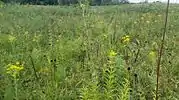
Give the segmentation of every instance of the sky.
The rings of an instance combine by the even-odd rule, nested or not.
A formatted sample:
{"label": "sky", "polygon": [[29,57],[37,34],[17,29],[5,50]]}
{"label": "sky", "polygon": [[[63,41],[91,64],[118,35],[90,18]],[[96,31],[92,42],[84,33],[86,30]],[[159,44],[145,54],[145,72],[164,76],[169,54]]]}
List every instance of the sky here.
{"label": "sky", "polygon": [[[152,2],[156,1],[167,2],[169,0],[148,0],[148,2]],[[136,2],[146,1],[144,0],[129,0],[129,2],[138,3]],[[170,0],[170,3],[179,3],[179,0]]]}

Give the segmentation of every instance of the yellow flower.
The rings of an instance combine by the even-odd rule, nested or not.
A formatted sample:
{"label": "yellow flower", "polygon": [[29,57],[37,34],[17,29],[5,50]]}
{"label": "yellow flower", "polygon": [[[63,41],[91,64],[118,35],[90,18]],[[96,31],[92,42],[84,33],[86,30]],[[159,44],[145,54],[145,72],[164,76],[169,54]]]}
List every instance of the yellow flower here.
{"label": "yellow flower", "polygon": [[22,70],[24,68],[19,66],[14,65],[10,65],[9,69],[8,67],[7,70],[8,71],[17,71],[18,72]]}
{"label": "yellow flower", "polygon": [[112,50],[109,52],[109,57],[114,57],[118,54]]}
{"label": "yellow flower", "polygon": [[124,43],[128,43],[130,40],[130,36],[126,35],[127,36],[122,37],[122,42]]}
{"label": "yellow flower", "polygon": [[20,71],[24,69],[23,65],[19,65],[21,64],[18,62],[16,62],[16,65],[10,64],[6,65],[9,67],[6,69],[8,71],[5,73],[9,74],[15,78],[16,78],[17,74],[18,75]]}

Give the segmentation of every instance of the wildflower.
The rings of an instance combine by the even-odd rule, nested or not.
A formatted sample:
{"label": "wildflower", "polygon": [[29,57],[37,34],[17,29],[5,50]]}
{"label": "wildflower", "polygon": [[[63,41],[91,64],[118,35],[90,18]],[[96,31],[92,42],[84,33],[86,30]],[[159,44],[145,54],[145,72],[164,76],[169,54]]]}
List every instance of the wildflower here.
{"label": "wildflower", "polygon": [[9,67],[6,69],[8,71],[5,73],[9,74],[15,78],[16,78],[20,71],[24,69],[23,65],[20,65],[19,61],[18,63],[17,61],[15,65],[11,64],[6,65]]}
{"label": "wildflower", "polygon": [[107,64],[111,65],[115,64],[116,61],[115,61],[117,53],[113,50],[110,50],[109,54],[108,55],[108,59]]}
{"label": "wildflower", "polygon": [[109,52],[109,57],[114,57],[118,54],[112,50]]}
{"label": "wildflower", "polygon": [[128,43],[130,40],[130,36],[126,35],[127,36],[122,37],[122,42],[124,43]]}

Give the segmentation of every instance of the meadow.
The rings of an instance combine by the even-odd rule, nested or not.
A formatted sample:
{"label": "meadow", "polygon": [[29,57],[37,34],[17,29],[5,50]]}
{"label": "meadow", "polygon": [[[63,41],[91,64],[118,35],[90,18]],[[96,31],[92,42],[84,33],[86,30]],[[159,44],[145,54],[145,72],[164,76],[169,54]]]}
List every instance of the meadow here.
{"label": "meadow", "polygon": [[[46,6],[24,5],[2,5],[0,9],[0,100],[155,100],[156,92],[156,72],[158,53],[160,47],[162,34],[164,27],[166,4],[127,4],[125,5],[101,6],[89,6],[85,5],[67,6]],[[162,58],[159,82],[159,100],[179,100],[179,5],[175,4],[171,4],[169,10],[169,15],[166,38]]]}

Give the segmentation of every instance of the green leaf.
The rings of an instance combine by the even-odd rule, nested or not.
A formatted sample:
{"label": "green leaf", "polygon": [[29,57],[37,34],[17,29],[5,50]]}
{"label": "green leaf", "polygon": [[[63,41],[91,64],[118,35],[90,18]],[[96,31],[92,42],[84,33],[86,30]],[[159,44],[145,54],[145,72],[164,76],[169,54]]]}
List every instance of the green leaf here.
{"label": "green leaf", "polygon": [[4,100],[13,100],[14,96],[14,91],[12,85],[8,85],[5,91]]}

